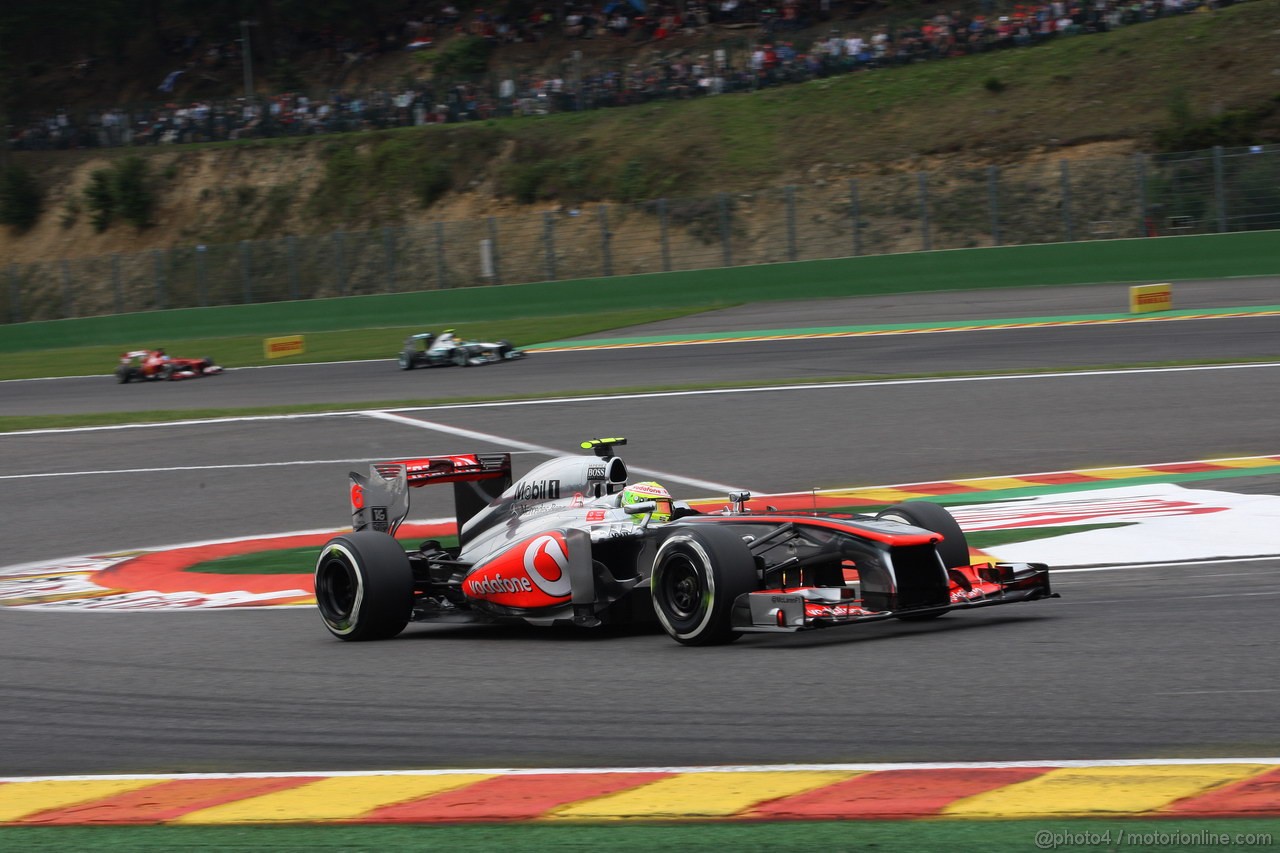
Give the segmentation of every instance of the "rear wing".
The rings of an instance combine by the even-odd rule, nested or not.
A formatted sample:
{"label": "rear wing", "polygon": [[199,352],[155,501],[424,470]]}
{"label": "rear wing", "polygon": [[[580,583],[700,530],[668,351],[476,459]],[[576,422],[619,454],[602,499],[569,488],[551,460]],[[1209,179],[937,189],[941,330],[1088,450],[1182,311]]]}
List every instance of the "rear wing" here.
{"label": "rear wing", "polygon": [[393,535],[408,514],[409,504],[408,489],[442,483],[452,483],[454,487],[455,515],[459,532],[465,522],[503,493],[512,483],[510,453],[496,454],[467,454],[373,463],[368,477],[350,471],[350,500],[353,530],[372,529]]}

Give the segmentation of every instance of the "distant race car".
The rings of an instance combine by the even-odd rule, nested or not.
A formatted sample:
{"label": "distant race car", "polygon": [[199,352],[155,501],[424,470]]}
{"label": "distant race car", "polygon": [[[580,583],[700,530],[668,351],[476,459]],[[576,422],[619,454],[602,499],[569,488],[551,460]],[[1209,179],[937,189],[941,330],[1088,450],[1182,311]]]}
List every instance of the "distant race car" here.
{"label": "distant race car", "polygon": [[412,335],[405,339],[399,358],[400,369],[409,370],[419,367],[448,366],[472,366],[523,358],[526,354],[506,341],[488,342],[466,341],[456,338],[450,329],[438,335],[430,332]]}
{"label": "distant race car", "polygon": [[[582,443],[595,455],[568,455],[547,461],[513,483],[510,453],[453,455],[373,464],[369,476],[349,474],[353,532],[327,542],[315,567],[315,595],[327,630],[343,640],[387,639],[400,634],[409,621],[447,623],[521,621],[536,625],[571,624],[585,626],[655,620],[679,643],[692,646],[726,643],[746,632],[791,632],[893,618],[923,621],[957,610],[1053,597],[1047,565],[1035,563],[971,564],[965,536],[949,512],[937,504],[912,500],[870,515],[750,510],[748,492],[732,493],[724,510],[705,514],[683,503],[673,504],[663,488],[648,489],[656,498],[625,504],[628,468],[612,451],[626,439],[604,438]],[[408,513],[410,487],[453,483],[459,546],[448,548],[431,539],[409,552],[392,537]],[[639,484],[627,490],[630,499],[656,484]]]}
{"label": "distant race car", "polygon": [[120,384],[141,380],[178,380],[218,374],[223,372],[223,368],[219,366],[210,358],[180,358],[168,356],[162,348],[155,350],[141,350],[122,353],[115,374]]}

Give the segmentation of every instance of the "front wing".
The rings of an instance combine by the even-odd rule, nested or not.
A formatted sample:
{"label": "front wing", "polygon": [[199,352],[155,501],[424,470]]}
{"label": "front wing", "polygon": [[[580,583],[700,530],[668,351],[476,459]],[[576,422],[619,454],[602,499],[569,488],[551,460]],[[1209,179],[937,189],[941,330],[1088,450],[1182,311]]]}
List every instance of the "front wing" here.
{"label": "front wing", "polygon": [[1037,563],[1000,563],[950,568],[950,599],[948,604],[892,611],[867,609],[859,595],[858,586],[834,587],[807,587],[753,591],[739,596],[734,605],[732,619],[734,629],[744,632],[784,633],[894,618],[935,615],[943,612],[1058,597],[1051,591],[1048,566]]}

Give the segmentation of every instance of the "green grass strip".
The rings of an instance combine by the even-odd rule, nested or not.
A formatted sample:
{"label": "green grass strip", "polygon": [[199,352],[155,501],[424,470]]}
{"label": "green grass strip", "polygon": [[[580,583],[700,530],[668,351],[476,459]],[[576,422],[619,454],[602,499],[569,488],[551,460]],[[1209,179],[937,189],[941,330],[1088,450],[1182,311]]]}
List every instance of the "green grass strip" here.
{"label": "green grass strip", "polygon": [[[263,336],[224,334],[204,337],[187,334],[191,329],[180,324],[148,334],[90,346],[65,346],[69,339],[65,335],[49,336],[42,344],[23,351],[10,351],[0,362],[0,380],[101,374],[110,382],[122,350],[164,347],[171,355],[189,357],[213,357],[221,366],[232,367],[397,358],[407,335],[427,331],[437,331],[449,324],[441,322],[404,325],[405,316],[395,317],[396,325],[374,328],[345,327],[334,331],[306,331],[304,354],[269,360],[263,353]],[[463,338],[485,341],[509,340],[517,346],[662,321],[724,306],[697,306],[685,308],[643,308],[589,315],[570,314],[550,317],[476,321],[457,328]],[[286,326],[272,335],[302,333],[296,327]],[[0,326],[0,342],[7,342],[7,334],[13,327]]]}
{"label": "green grass strip", "polygon": [[342,851],[488,853],[495,850],[649,853],[656,850],[760,853],[874,850],[1019,852],[1047,849],[1220,852],[1224,849],[1273,849],[1280,836],[1280,820],[1272,818],[1199,820],[1118,818],[1110,820],[916,821],[870,821],[820,822],[574,825],[370,826],[68,827],[0,828],[0,848],[17,851],[97,851],[101,853],[168,853],[175,850],[234,851]]}

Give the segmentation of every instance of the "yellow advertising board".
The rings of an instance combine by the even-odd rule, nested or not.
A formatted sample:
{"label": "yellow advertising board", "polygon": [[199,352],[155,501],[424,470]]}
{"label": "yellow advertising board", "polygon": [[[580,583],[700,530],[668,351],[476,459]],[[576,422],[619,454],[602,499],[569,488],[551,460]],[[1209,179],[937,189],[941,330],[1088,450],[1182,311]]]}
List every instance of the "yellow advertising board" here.
{"label": "yellow advertising board", "polygon": [[1172,287],[1170,283],[1136,286],[1130,286],[1130,313],[1137,313],[1168,310],[1172,309]]}
{"label": "yellow advertising board", "polygon": [[305,347],[304,336],[299,335],[264,338],[264,357],[269,359],[297,355],[305,353]]}

